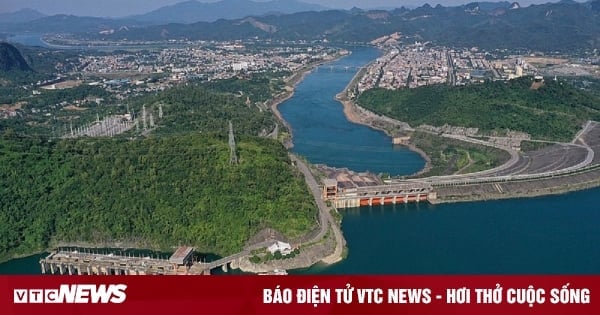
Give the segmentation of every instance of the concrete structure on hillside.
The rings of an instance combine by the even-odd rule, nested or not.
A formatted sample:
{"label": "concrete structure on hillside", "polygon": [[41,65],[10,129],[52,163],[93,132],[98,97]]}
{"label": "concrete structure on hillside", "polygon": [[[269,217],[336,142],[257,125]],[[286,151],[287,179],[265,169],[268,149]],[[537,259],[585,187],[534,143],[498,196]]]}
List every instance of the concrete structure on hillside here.
{"label": "concrete structure on hillside", "polygon": [[292,251],[291,245],[288,243],[283,242],[279,241],[277,241],[272,245],[267,248],[267,250],[272,254],[276,254],[274,253],[278,251],[283,255],[287,255],[291,253]]}

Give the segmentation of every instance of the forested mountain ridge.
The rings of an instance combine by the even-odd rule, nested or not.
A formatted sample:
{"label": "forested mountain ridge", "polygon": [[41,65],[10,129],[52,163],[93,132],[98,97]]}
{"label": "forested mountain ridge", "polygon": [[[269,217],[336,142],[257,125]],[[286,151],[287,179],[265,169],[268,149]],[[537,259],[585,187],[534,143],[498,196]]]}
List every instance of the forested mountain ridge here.
{"label": "forested mountain ridge", "polygon": [[14,12],[0,13],[0,24],[9,24],[26,23],[38,19],[45,17],[45,15],[35,10],[31,9],[22,9]]}
{"label": "forested mountain ridge", "polygon": [[243,18],[249,16],[258,16],[270,13],[280,13],[285,14],[308,11],[320,11],[326,8],[316,4],[306,3],[294,0],[274,0],[262,2],[247,0],[223,0],[215,2],[206,3],[192,0],[177,3],[173,5],[162,7],[145,14],[128,17],[133,20],[164,24],[169,23],[193,23],[201,21],[210,22],[220,19],[234,19]]}
{"label": "forested mountain ridge", "polygon": [[[411,10],[403,7],[392,10],[334,10],[258,15],[230,20],[223,19],[189,24],[177,24],[191,21],[194,17],[180,19],[168,24],[157,24],[150,15],[147,20],[137,20],[133,17],[117,19],[62,15],[48,16],[25,23],[5,25],[5,32],[75,33],[77,38],[96,40],[233,40],[254,38],[280,40],[324,40],[342,42],[369,42],[384,35],[399,32],[410,41],[433,41],[439,44],[466,47],[475,46],[488,49],[505,48],[524,48],[547,51],[566,50],[600,47],[600,0],[583,3],[566,1],[521,7],[518,3],[498,2],[475,2],[459,6],[447,7],[438,4],[434,7],[427,4]],[[194,0],[181,4],[195,6]],[[226,0],[233,3],[239,0]],[[246,15],[252,15],[249,10]]]}
{"label": "forested mountain ridge", "polygon": [[[544,50],[560,50],[595,47],[600,47],[600,16],[596,8],[598,0],[588,3],[565,2],[519,7],[495,8],[490,11],[485,11],[476,3],[455,7],[432,6],[427,5],[411,10],[402,8],[390,11],[379,10],[375,11],[353,10],[349,11],[333,10],[318,12],[304,12],[285,15],[271,15],[253,18],[253,23],[246,19],[236,20],[220,20],[212,23],[174,24],[141,28],[132,28],[119,30],[109,35],[87,34],[90,38],[113,40],[129,39],[150,40],[178,39],[203,40],[226,40],[256,37],[266,39],[304,40],[327,39],[331,41],[356,42],[367,42],[384,35],[399,32],[405,36],[416,37],[412,40],[433,41],[442,44],[454,46],[476,46],[486,48],[514,48],[519,47]],[[256,22],[270,27],[258,27]]]}

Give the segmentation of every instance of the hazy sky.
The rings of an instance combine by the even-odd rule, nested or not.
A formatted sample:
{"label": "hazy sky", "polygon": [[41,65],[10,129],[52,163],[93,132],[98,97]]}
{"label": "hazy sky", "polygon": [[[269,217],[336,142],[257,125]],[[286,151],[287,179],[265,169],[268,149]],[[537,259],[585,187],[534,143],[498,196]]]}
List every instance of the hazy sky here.
{"label": "hazy sky", "polygon": [[[10,12],[25,8],[32,8],[49,15],[64,13],[85,16],[124,16],[149,12],[159,7],[176,3],[183,0],[0,0],[0,12]],[[427,2],[434,7],[438,3],[446,6],[474,2],[476,0],[435,0],[431,1],[425,0],[300,0],[309,3],[317,3],[330,8],[344,8],[348,9],[354,6],[362,8],[386,7],[419,6]],[[556,2],[558,0],[517,0],[521,5],[525,6],[534,3]],[[201,0],[201,2],[214,2],[217,0]],[[488,1],[502,1],[500,0],[485,0]],[[506,0],[511,2],[516,0]]]}

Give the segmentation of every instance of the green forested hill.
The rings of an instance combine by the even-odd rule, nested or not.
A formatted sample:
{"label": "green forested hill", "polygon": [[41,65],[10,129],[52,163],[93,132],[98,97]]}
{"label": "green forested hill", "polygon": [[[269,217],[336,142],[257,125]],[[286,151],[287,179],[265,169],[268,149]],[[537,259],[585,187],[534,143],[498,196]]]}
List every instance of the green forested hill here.
{"label": "green forested hill", "polygon": [[113,139],[48,140],[28,138],[15,139],[7,131],[0,138],[0,259],[42,250],[53,240],[68,241],[132,241],[146,247],[161,247],[166,248],[180,244],[192,245],[203,251],[225,254],[239,250],[247,239],[264,227],[272,227],[292,237],[308,231],[314,223],[317,208],[301,177],[295,174],[283,146],[275,141],[241,135],[237,140],[240,165],[229,165],[229,150],[226,134],[199,133],[172,137],[154,137],[141,140]]}
{"label": "green forested hill", "polygon": [[567,141],[574,136],[586,120],[600,120],[600,99],[583,91],[577,89],[565,82],[560,81],[547,80],[544,86],[536,90],[531,89],[532,78],[521,78],[516,80],[491,82],[483,84],[458,87],[439,85],[410,89],[395,90],[375,89],[364,92],[357,101],[362,106],[375,112],[407,122],[414,126],[425,124],[440,126],[445,124],[468,127],[477,127],[484,131],[501,131],[507,129],[530,133],[534,138]]}
{"label": "green forested hill", "polygon": [[0,71],[9,71],[13,70],[18,71],[30,71],[31,69],[17,48],[10,44],[2,42],[0,42]]}
{"label": "green forested hill", "polygon": [[[262,90],[263,94],[255,98],[266,99],[271,97],[271,93],[268,80],[255,83],[246,80],[233,79],[225,80],[221,83],[191,84],[170,89],[155,95],[145,96],[131,102],[139,115],[142,105],[146,105],[147,110],[152,110],[156,118],[161,103],[165,117],[159,122],[159,127],[156,132],[160,134],[168,134],[198,132],[222,132],[226,134],[229,120],[232,121],[236,133],[258,135],[263,129],[272,130],[275,125],[275,118],[270,112],[261,112],[252,102],[246,105],[246,98],[252,90]],[[227,89],[235,91],[236,96]],[[243,92],[243,96],[239,96],[239,91]]]}
{"label": "green forested hill", "polygon": [[[18,255],[30,254],[46,249],[56,241],[103,243],[123,241],[145,248],[167,249],[182,244],[198,247],[199,251],[224,255],[238,251],[248,239],[264,228],[273,228],[292,238],[304,234],[314,227],[317,207],[302,177],[291,164],[282,143],[256,136],[263,130],[274,127],[275,119],[270,113],[260,110],[252,102],[270,96],[269,80],[247,81],[230,80],[212,84],[187,84],[154,94],[128,100],[129,107],[139,116],[143,104],[154,116],[157,127],[148,134],[133,131],[116,138],[49,139],[29,130],[28,117],[0,120],[0,261]],[[230,165],[230,151],[228,143],[228,120],[233,122],[239,165]],[[246,97],[238,97],[239,91],[251,97],[251,104],[246,104]],[[163,118],[158,117],[159,104],[163,104]],[[265,91],[260,96],[251,91]],[[121,110],[122,105],[111,109]]]}

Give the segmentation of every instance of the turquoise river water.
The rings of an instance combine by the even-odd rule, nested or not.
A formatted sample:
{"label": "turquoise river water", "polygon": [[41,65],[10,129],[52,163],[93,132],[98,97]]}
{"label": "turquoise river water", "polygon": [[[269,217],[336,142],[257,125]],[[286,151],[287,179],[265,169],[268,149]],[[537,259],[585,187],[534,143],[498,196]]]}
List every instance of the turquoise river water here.
{"label": "turquoise river water", "polygon": [[[340,263],[330,266],[318,265],[308,269],[290,272],[309,274],[600,274],[600,188],[562,195],[524,199],[433,205],[424,203],[343,210],[342,229],[348,243],[348,257]],[[369,48],[353,48],[352,54],[333,63],[333,72],[329,65],[321,67],[310,74],[299,84],[293,97],[280,106],[281,113],[293,128],[294,152],[306,157],[309,161],[356,170],[389,173],[393,175],[411,174],[422,168],[425,163],[420,156],[406,149],[393,147],[389,138],[384,133],[346,121],[341,104],[334,99],[355,74],[351,71],[344,71],[345,67],[360,67],[378,57],[379,51]],[[0,273],[39,273],[38,255],[0,264]]]}

